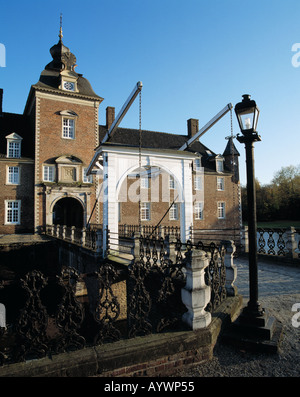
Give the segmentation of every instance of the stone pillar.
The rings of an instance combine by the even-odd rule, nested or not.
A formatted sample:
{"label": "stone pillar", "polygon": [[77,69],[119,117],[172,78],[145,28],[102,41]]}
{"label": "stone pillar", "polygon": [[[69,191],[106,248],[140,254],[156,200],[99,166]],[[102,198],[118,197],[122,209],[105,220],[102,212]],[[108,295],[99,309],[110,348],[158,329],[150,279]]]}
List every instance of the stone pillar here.
{"label": "stone pillar", "polygon": [[84,247],[86,244],[86,228],[84,228],[86,227],[82,228],[82,232],[81,245]]}
{"label": "stone pillar", "polygon": [[75,239],[75,228],[76,230],[75,226],[72,226],[71,229],[71,242],[74,243]]}
{"label": "stone pillar", "polygon": [[192,177],[192,171],[191,162],[186,160],[182,160],[181,163],[182,168],[181,171],[182,179],[181,177],[182,188],[182,192],[184,192],[184,197],[181,197],[180,210],[180,238],[183,244],[190,239],[190,228],[193,224],[193,204],[194,196],[193,198]]}
{"label": "stone pillar", "polygon": [[286,238],[286,243],[285,252],[286,252],[288,257],[293,258],[298,258],[297,245],[296,238],[295,240],[296,229],[293,227],[288,227],[285,233],[287,237]]}
{"label": "stone pillar", "polygon": [[96,232],[96,252],[99,253],[100,253],[103,247],[103,233],[101,229],[97,229]]}
{"label": "stone pillar", "polygon": [[248,226],[244,226],[242,229],[242,236],[241,240],[242,248],[244,253],[248,253],[249,251],[248,233]]}
{"label": "stone pillar", "polygon": [[186,273],[186,285],[181,291],[182,301],[188,310],[181,319],[194,330],[207,327],[211,321],[211,313],[204,311],[211,298],[211,288],[205,284],[205,269],[209,264],[205,251],[195,250],[187,254],[185,261]]}
{"label": "stone pillar", "polygon": [[176,250],[175,248],[177,240],[174,235],[170,235],[170,233],[165,239],[165,241],[168,241],[168,243],[169,259],[174,263],[176,263]]}
{"label": "stone pillar", "polygon": [[138,261],[140,258],[140,232],[135,232],[133,235],[133,239],[134,243],[133,248],[133,255],[135,260]]}
{"label": "stone pillar", "polygon": [[236,247],[233,240],[223,240],[225,241],[221,241],[221,245],[223,245],[226,250],[224,261],[226,272],[226,276],[225,289],[226,287],[227,296],[236,296],[237,294],[237,287],[233,285],[235,281],[237,276],[237,269],[236,265],[234,265],[233,261],[233,257],[236,250]]}

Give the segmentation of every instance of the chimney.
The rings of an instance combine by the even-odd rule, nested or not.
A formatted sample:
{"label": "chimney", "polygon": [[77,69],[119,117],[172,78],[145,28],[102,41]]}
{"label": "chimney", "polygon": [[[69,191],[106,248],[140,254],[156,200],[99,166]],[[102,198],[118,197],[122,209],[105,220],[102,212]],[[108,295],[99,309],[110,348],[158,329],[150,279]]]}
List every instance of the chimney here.
{"label": "chimney", "polygon": [[111,126],[115,119],[115,108],[113,107],[107,107],[106,110],[106,126],[108,130]]}
{"label": "chimney", "polygon": [[0,88],[0,117],[2,116],[3,110],[2,106],[3,102],[3,90],[4,89]]}
{"label": "chimney", "polygon": [[195,135],[199,130],[199,120],[197,119],[189,119],[188,121],[187,119],[187,123],[188,137],[189,139]]}

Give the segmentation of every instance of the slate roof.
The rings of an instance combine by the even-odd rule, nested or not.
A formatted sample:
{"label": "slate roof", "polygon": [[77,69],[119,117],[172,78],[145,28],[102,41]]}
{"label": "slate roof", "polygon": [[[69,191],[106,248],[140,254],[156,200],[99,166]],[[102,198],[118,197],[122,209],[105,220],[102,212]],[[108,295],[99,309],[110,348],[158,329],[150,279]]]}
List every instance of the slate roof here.
{"label": "slate roof", "polygon": [[234,144],[232,137],[230,137],[228,141],[227,145],[223,153],[223,156],[232,155],[232,154],[235,155],[240,156],[240,155]]}
{"label": "slate roof", "polygon": [[21,136],[23,138],[21,152],[22,158],[25,157],[34,158],[34,139],[30,131],[30,127],[29,118],[21,114],[9,113],[3,112],[0,118],[0,154],[5,155],[7,150],[7,145],[6,136],[14,132]]}
{"label": "slate roof", "polygon": [[[59,71],[53,70],[44,69],[41,74],[38,82],[31,87],[35,88],[60,93],[61,95],[62,90],[58,88],[60,84],[60,75]],[[100,96],[96,95],[90,84],[88,80],[81,75],[78,74],[77,86],[78,92],[67,91],[63,91],[64,95],[74,96],[78,96],[91,97],[92,99],[96,99],[103,100]]]}
{"label": "slate roof", "polygon": [[62,33],[60,32],[59,38],[60,36],[59,42],[50,48],[50,53],[53,58],[51,62],[47,64],[41,74],[38,82],[31,87],[46,90],[55,91],[58,93],[62,93],[61,89],[59,89],[61,82],[61,73],[67,71],[73,76],[77,78],[77,92],[67,91],[63,91],[64,95],[89,97],[96,99],[102,100],[104,99],[95,94],[88,80],[82,76],[82,74],[75,72],[76,62],[76,58],[74,54],[72,54],[68,47],[65,46],[62,41]]}
{"label": "slate roof", "polygon": [[[186,143],[189,138],[187,135],[183,135],[168,133],[154,131],[142,130],[142,148],[167,149],[177,150]],[[139,130],[119,127],[116,130],[108,143],[134,147],[139,147]],[[197,140],[186,150],[195,153],[199,153],[202,157],[202,165],[206,171],[215,171],[215,161],[213,161],[216,155],[213,151]],[[102,141],[108,130],[105,126],[99,124],[99,140]]]}

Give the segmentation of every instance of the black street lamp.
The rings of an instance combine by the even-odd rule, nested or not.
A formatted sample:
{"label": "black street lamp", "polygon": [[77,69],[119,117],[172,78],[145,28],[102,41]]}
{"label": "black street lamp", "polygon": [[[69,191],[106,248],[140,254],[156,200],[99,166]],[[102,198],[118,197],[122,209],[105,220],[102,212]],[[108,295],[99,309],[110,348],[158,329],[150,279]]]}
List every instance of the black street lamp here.
{"label": "black street lamp", "polygon": [[224,339],[247,348],[272,352],[277,351],[282,331],[282,327],[274,317],[270,317],[261,306],[258,300],[258,275],[257,252],[257,231],[256,208],[255,174],[254,169],[254,142],[262,141],[256,130],[259,114],[259,110],[255,102],[250,99],[250,95],[243,95],[243,101],[235,105],[235,111],[242,134],[237,136],[238,141],[245,144],[246,156],[247,182],[248,220],[249,261],[249,292],[250,298],[248,304],[243,310],[237,320],[225,334]]}
{"label": "black street lamp", "polygon": [[238,141],[245,144],[246,156],[247,182],[248,221],[249,256],[249,271],[250,293],[250,298],[247,309],[244,310],[250,316],[257,317],[263,315],[264,312],[258,301],[258,277],[257,254],[257,231],[256,208],[255,172],[254,169],[254,142],[262,141],[256,130],[259,114],[259,110],[255,101],[250,99],[250,95],[243,95],[243,101],[235,105],[235,111],[242,134],[237,136]]}

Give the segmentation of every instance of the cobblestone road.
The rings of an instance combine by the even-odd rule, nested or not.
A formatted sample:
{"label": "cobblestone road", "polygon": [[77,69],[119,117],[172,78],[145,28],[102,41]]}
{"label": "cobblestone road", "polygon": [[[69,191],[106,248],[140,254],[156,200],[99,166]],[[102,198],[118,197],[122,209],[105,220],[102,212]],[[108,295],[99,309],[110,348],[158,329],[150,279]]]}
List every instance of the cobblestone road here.
{"label": "cobblestone road", "polygon": [[[283,335],[283,339],[280,346],[279,354],[253,353],[241,350],[237,348],[219,343],[215,346],[213,359],[194,368],[188,369],[177,374],[177,376],[198,377],[256,377],[260,378],[265,377],[300,377],[300,363],[299,359],[300,347],[300,326],[296,327],[292,325],[292,318],[295,314],[292,310],[292,306],[296,303],[300,303],[300,267],[293,267],[278,263],[267,263],[259,260],[258,265],[259,296],[259,300],[262,306],[268,310],[269,314],[281,322],[284,328]],[[238,288],[238,292],[244,297],[244,304],[247,304],[249,297],[249,280],[248,259],[240,258],[235,259],[235,264],[238,270],[238,276],[235,284]]]}
{"label": "cobblestone road", "polygon": [[[266,297],[300,293],[300,267],[294,267],[278,263],[266,262],[262,260],[258,260],[258,279],[259,297]],[[238,288],[239,293],[246,299],[249,298],[249,274],[248,259],[239,257],[234,260],[234,262],[237,267],[237,272],[238,276],[235,284]]]}

